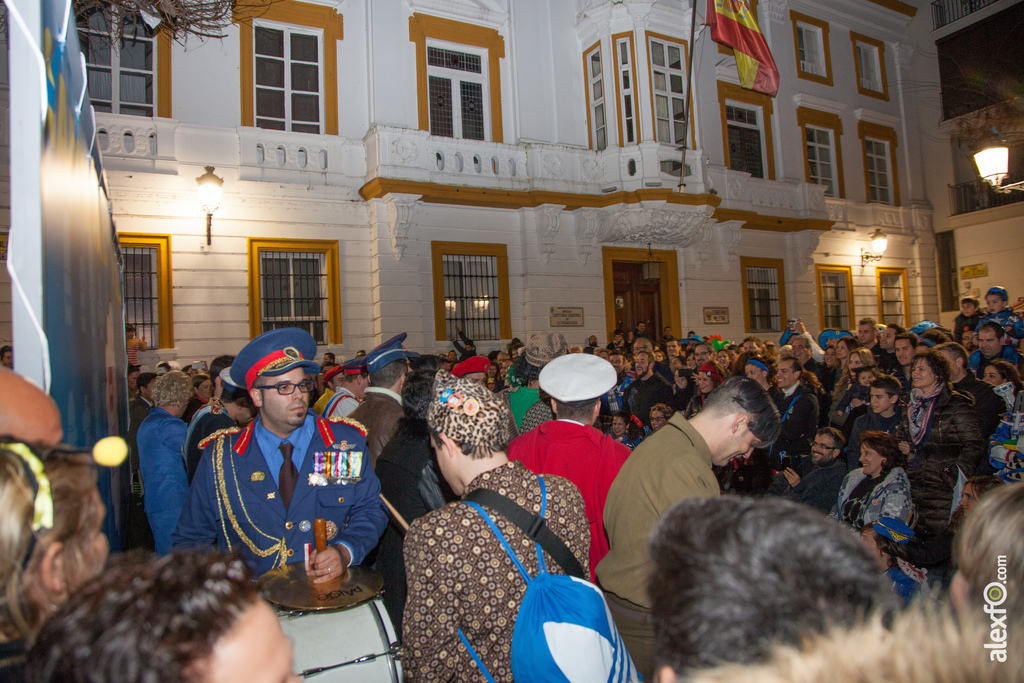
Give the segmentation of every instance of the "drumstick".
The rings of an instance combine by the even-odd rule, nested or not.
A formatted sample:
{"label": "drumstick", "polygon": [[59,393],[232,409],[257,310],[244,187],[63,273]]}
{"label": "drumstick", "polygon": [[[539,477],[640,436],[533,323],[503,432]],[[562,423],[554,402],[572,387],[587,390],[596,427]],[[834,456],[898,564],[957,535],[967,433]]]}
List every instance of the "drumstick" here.
{"label": "drumstick", "polygon": [[314,529],[315,547],[318,554],[322,552],[326,549],[327,545],[326,521],[325,518],[318,517],[314,519]]}
{"label": "drumstick", "polygon": [[384,503],[395,520],[402,528],[403,532],[408,531],[409,525],[402,516],[382,494],[380,494],[380,498]]}

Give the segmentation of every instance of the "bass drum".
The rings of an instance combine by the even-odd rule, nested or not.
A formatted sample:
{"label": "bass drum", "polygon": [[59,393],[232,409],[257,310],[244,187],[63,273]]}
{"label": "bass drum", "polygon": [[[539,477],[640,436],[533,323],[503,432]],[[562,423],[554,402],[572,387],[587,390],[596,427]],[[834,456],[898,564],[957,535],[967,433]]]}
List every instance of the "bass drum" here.
{"label": "bass drum", "polygon": [[404,679],[398,655],[399,648],[395,631],[380,597],[343,610],[311,612],[279,612],[282,629],[294,644],[294,669],[301,678],[313,680],[319,683],[401,683]]}

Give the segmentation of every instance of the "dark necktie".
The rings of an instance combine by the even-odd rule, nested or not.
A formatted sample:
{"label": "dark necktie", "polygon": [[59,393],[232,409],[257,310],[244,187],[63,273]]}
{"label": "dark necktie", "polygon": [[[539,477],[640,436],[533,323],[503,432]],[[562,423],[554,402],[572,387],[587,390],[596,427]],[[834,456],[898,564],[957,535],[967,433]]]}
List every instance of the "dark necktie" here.
{"label": "dark necktie", "polygon": [[283,441],[279,447],[284,459],[279,472],[279,489],[282,501],[286,509],[289,507],[290,501],[295,487],[298,480],[298,471],[292,460],[293,445],[287,441]]}

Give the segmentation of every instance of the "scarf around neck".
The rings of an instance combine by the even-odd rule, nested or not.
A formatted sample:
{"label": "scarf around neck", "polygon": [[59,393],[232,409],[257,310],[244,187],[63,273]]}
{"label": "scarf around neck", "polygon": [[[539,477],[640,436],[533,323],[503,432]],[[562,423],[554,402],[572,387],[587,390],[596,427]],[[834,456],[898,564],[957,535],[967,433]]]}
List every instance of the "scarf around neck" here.
{"label": "scarf around neck", "polygon": [[929,394],[924,394],[916,388],[911,391],[911,396],[908,408],[908,427],[913,445],[918,446],[923,442],[929,431],[936,401],[944,386],[939,383]]}

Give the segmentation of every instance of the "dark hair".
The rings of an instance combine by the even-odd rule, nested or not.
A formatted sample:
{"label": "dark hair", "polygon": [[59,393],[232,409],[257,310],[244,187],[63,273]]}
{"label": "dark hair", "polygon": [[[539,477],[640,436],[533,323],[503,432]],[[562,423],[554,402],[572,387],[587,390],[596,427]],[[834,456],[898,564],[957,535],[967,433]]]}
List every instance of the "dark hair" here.
{"label": "dark hair", "polygon": [[10,345],[5,345],[1,347],[0,348],[0,356],[13,351],[13,347]]}
{"label": "dark hair", "polygon": [[258,411],[248,391],[243,387],[236,387],[225,385],[221,397],[222,403],[232,403],[241,408],[247,408],[255,415]]}
{"label": "dark hair", "polygon": [[422,354],[418,357],[410,358],[408,362],[409,369],[414,372],[419,371],[428,371],[435,373],[439,369],[442,359],[438,356],[431,354]]}
{"label": "dark hair", "polygon": [[881,476],[885,476],[895,467],[906,467],[906,456],[900,451],[895,437],[885,432],[869,430],[861,433],[860,442],[860,448],[868,447],[877,452],[883,459],[881,471]]}
{"label": "dark hair", "polygon": [[671,666],[679,676],[696,667],[711,667],[726,662],[747,663],[765,659],[772,645],[778,642],[798,646],[807,634],[823,632],[833,625],[853,625],[875,608],[892,608],[892,586],[886,585],[860,539],[812,508],[785,500],[723,496],[709,499],[687,498],[674,505],[655,527],[650,546],[653,568],[647,587],[651,602],[657,666]]}
{"label": "dark hair", "polygon": [[777,361],[776,366],[777,370],[784,363],[790,362],[794,365],[793,370],[799,373],[803,373],[803,366],[801,362],[794,356],[784,356]]}
{"label": "dark hair", "polygon": [[778,439],[781,424],[778,410],[768,394],[756,381],[745,377],[730,377],[708,394],[701,411],[702,413],[724,415],[743,413],[749,415],[748,430],[761,442],[755,447],[764,447]]}
{"label": "dark hair", "polygon": [[432,397],[432,391],[435,378],[435,370],[419,370],[409,375],[402,392],[403,412],[405,417],[415,419],[426,420],[428,408]]}
{"label": "dark hair", "polygon": [[954,358],[961,360],[965,369],[969,367],[969,356],[965,348],[960,344],[956,342],[946,342],[936,346],[934,349],[937,352],[947,352]]}
{"label": "dark hair", "polygon": [[891,568],[897,566],[900,559],[906,560],[906,549],[905,545],[898,543],[892,539],[877,532],[874,528],[873,524],[865,524],[860,531],[861,534],[870,533],[874,536],[874,540],[877,547],[880,552],[888,555],[888,567]]}
{"label": "dark hair", "polygon": [[922,361],[928,364],[936,379],[939,384],[948,384],[950,380],[951,369],[949,361],[946,357],[932,349],[918,353],[912,362],[911,366]]}
{"label": "dark hair", "polygon": [[663,403],[659,403],[652,406],[649,411],[648,417],[655,411],[661,412],[666,419],[670,419],[675,413],[675,409]]}
{"label": "dark hair", "polygon": [[961,299],[961,304],[972,304],[978,306],[980,301],[974,297],[965,297]]}
{"label": "dark hair", "polygon": [[941,344],[953,341],[951,334],[944,328],[936,327],[923,332],[920,337],[920,341],[931,341],[935,345]]}
{"label": "dark hair", "polygon": [[1022,384],[1018,370],[1013,364],[1001,359],[988,360],[988,365],[994,368],[999,374],[1003,378],[1004,382],[1009,382],[1013,385],[1015,394],[1022,389]]}
{"label": "dark hair", "polygon": [[75,594],[44,625],[28,656],[27,679],[40,682],[139,683],[192,680],[191,668],[211,655],[216,643],[236,625],[244,612],[258,603],[257,589],[243,560],[214,553],[189,552],[153,558],[132,552],[113,558],[105,571]]}
{"label": "dark hair", "polygon": [[897,335],[902,334],[906,332],[906,328],[898,324],[892,323],[886,325],[886,327],[894,329]]}
{"label": "dark hair", "polygon": [[490,351],[486,356],[491,364],[495,364],[498,354],[501,352],[497,349]]}
{"label": "dark hair", "polygon": [[370,384],[376,387],[392,387],[409,369],[406,359],[402,358],[386,365],[376,371],[369,374]]}
{"label": "dark hair", "polygon": [[865,365],[858,368],[854,369],[853,374],[853,380],[859,383],[860,374],[864,372],[870,372],[874,375],[878,366],[871,364],[873,365]]}
{"label": "dark hair", "polygon": [[862,346],[859,341],[855,337],[849,336],[845,336],[839,338],[836,343],[838,344],[842,344],[848,347],[848,349],[851,354],[858,348]]}
{"label": "dark hair", "polygon": [[127,367],[126,374],[129,375],[135,372],[140,372],[142,368],[138,365],[134,364],[129,364]]}
{"label": "dark hair", "polygon": [[919,340],[918,336],[911,332],[904,332],[896,335],[894,341],[894,348],[896,342],[900,340],[906,340],[910,341],[912,347],[918,346]]}
{"label": "dark hair", "polygon": [[541,369],[529,363],[526,358],[525,354],[519,354],[514,363],[514,373],[517,379],[525,386],[532,381],[539,380],[539,376]]}
{"label": "dark hair", "polygon": [[871,382],[870,388],[881,389],[885,391],[890,396],[898,396],[902,391],[902,386],[898,380],[893,376],[888,374],[876,375],[876,379]]}
{"label": "dark hair", "polygon": [[988,492],[997,488],[1003,485],[1003,481],[996,476],[992,475],[978,475],[968,478],[967,483],[971,485],[974,491],[975,498],[979,500]]}
{"label": "dark hair", "polygon": [[551,399],[554,403],[553,409],[557,418],[577,421],[586,424],[590,424],[593,408],[600,400],[600,396],[594,399],[566,402],[559,401],[556,399]]}
{"label": "dark hair", "polygon": [[155,373],[150,372],[146,372],[140,374],[137,379],[136,384],[138,388],[146,387],[155,380],[159,376]]}
{"label": "dark hair", "polygon": [[634,421],[632,417],[628,412],[620,410],[612,413],[611,416],[612,420],[608,424],[608,432],[611,433],[612,423],[616,417],[623,419],[626,425],[626,436],[632,441],[637,442],[644,436],[643,428]]}
{"label": "dark hair", "polygon": [[210,364],[209,373],[211,378],[215,379],[219,377],[221,372],[225,369],[232,366],[235,356],[229,355],[222,355],[213,359]]}
{"label": "dark hair", "polygon": [[816,431],[815,436],[828,436],[832,440],[834,449],[843,450],[846,444],[845,438],[839,430],[833,427],[822,427]]}
{"label": "dark hair", "polygon": [[981,331],[986,330],[994,332],[997,339],[1001,339],[1005,336],[1005,331],[1001,324],[995,321],[990,320],[983,323],[978,327],[976,331],[979,335]]}

